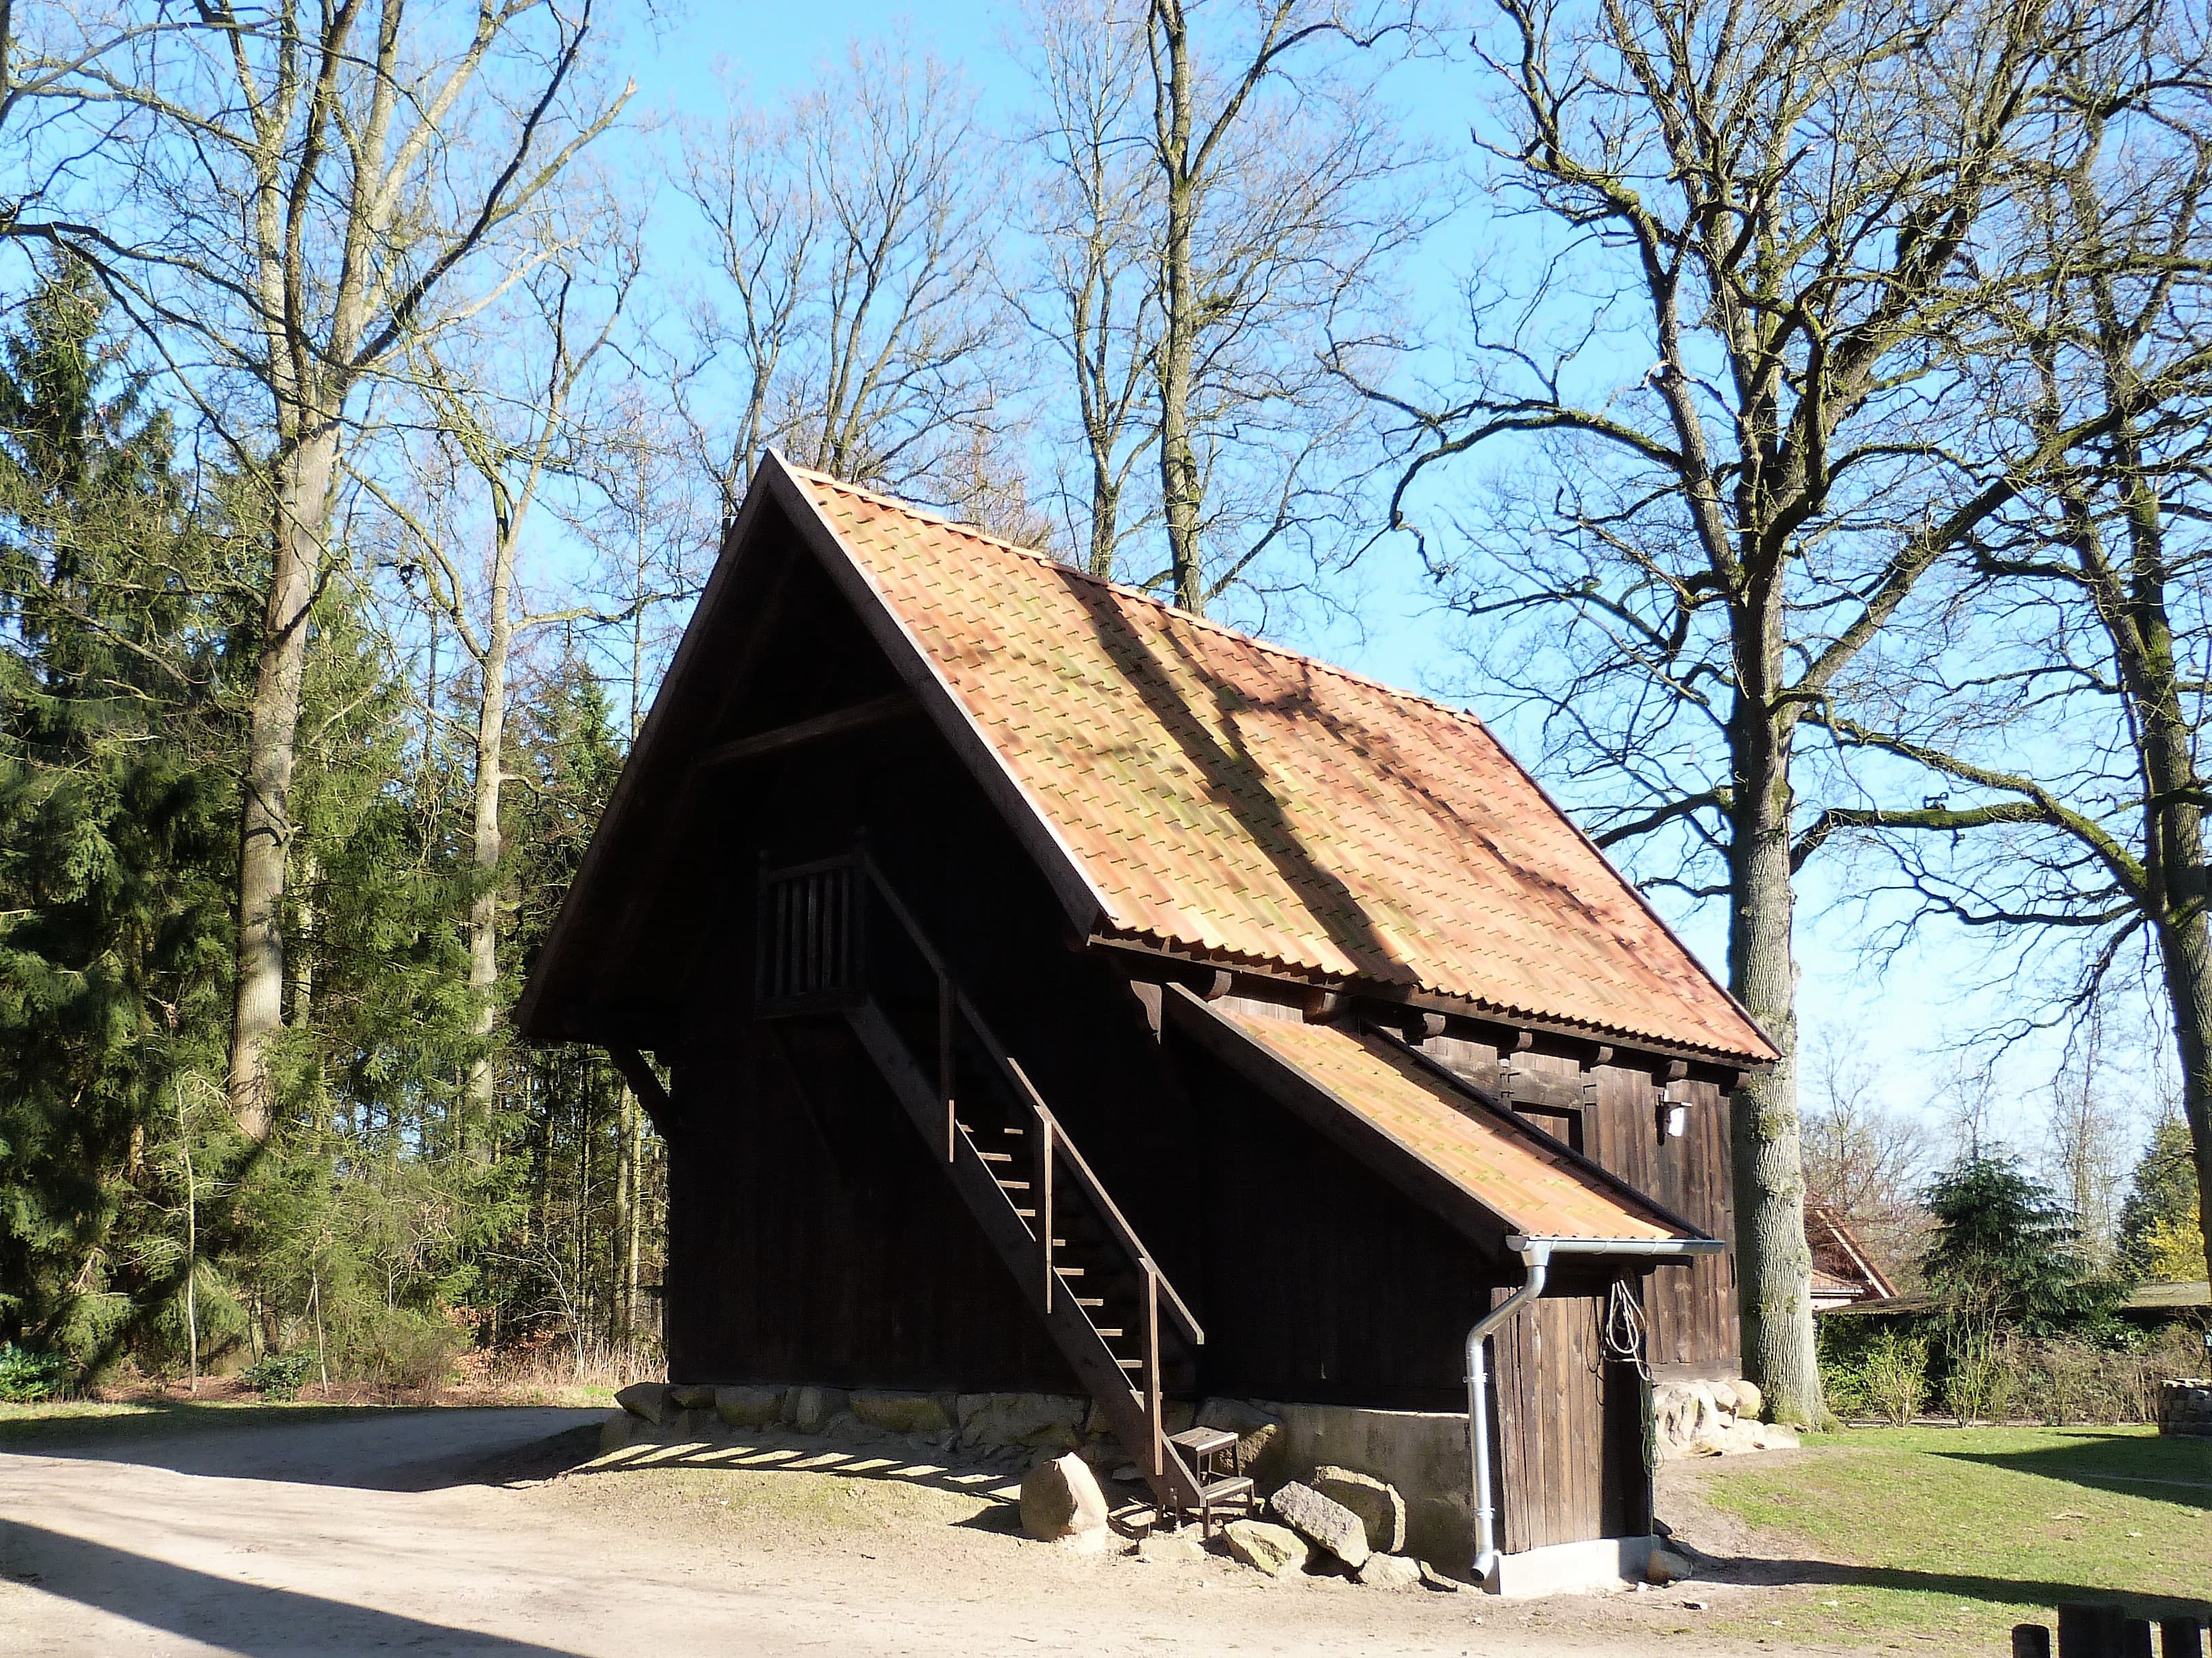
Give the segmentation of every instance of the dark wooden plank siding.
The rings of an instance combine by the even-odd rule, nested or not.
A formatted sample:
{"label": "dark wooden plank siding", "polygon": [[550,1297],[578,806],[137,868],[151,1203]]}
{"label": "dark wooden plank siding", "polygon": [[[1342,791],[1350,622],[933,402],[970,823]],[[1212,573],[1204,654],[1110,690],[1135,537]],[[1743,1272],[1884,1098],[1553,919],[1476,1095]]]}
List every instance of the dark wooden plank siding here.
{"label": "dark wooden plank siding", "polygon": [[1601,1333],[1607,1297],[1599,1295],[1543,1296],[1496,1333],[1492,1342],[1498,1455],[1495,1479],[1501,1513],[1500,1546],[1508,1552],[1605,1537],[1641,1534],[1648,1527],[1648,1487],[1644,1473],[1641,1388],[1634,1366],[1608,1358]]}

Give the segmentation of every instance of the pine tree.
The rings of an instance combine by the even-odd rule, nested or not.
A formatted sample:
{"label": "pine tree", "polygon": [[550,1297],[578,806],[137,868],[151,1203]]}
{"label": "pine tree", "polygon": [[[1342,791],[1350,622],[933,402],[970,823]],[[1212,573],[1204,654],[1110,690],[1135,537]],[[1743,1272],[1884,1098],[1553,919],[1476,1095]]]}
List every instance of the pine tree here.
{"label": "pine tree", "polygon": [[234,738],[222,695],[237,615],[222,597],[217,569],[237,549],[175,465],[171,423],[143,405],[143,381],[128,373],[106,330],[101,292],[81,266],[48,266],[0,352],[0,1331],[89,1361],[113,1343],[127,1315],[176,1286],[178,1260],[134,1235],[164,1176],[148,1148],[207,1066],[219,1078],[231,934],[227,894],[234,849],[233,773],[222,760]]}
{"label": "pine tree", "polygon": [[2172,1116],[2157,1126],[2133,1174],[2130,1192],[2124,1202],[2119,1225],[2119,1260],[2122,1269],[2135,1278],[2161,1282],[2188,1282],[2207,1278],[2207,1263],[2198,1218],[2199,1194],[2191,1136],[2185,1121]]}

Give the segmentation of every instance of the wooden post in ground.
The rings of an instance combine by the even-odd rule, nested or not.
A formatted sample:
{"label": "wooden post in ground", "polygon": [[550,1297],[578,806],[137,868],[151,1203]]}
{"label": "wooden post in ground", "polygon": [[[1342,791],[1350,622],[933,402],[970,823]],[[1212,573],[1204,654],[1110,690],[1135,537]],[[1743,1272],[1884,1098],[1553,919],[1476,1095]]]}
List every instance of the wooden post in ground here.
{"label": "wooden post in ground", "polygon": [[2124,1618],[2121,1607],[2111,1603],[2065,1603],[2057,1607],[2057,1658],[2122,1658]]}
{"label": "wooden post in ground", "polygon": [[2194,1617],[2164,1619],[2160,1625],[2160,1658],[2203,1658],[2204,1648],[2201,1636],[2204,1621]]}
{"label": "wooden post in ground", "polygon": [[2047,1626],[2024,1623],[2014,1625],[2011,1635],[2011,1658],[2052,1658],[2051,1634]]}

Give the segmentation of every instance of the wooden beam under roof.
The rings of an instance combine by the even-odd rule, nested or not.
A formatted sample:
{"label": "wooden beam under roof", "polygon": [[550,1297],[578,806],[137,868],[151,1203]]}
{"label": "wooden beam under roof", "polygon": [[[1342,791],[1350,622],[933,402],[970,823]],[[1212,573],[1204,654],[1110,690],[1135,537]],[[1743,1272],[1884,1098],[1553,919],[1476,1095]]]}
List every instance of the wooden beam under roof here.
{"label": "wooden beam under roof", "polygon": [[866,729],[896,719],[921,713],[920,704],[911,693],[902,690],[722,743],[703,751],[693,763],[697,771],[726,767],[819,740]]}

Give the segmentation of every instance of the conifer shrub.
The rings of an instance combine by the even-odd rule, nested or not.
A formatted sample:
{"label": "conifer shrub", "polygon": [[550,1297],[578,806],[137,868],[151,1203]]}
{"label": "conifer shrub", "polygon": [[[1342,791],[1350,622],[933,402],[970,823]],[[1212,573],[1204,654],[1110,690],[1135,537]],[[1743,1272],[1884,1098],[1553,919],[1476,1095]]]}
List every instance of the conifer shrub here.
{"label": "conifer shrub", "polygon": [[0,1401],[13,1403],[33,1403],[56,1396],[62,1389],[70,1370],[70,1361],[62,1354],[22,1347],[11,1341],[0,1344]]}
{"label": "conifer shrub", "polygon": [[264,1400],[274,1401],[295,1400],[313,1362],[311,1356],[305,1353],[267,1353],[240,1374],[240,1382],[256,1389]]}

